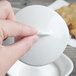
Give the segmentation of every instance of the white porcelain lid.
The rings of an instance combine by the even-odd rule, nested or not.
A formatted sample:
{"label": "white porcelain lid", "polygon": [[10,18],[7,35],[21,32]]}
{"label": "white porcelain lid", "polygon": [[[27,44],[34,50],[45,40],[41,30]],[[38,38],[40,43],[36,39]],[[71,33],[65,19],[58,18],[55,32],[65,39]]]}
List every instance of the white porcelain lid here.
{"label": "white porcelain lid", "polygon": [[29,6],[22,9],[16,14],[16,17],[17,21],[28,25],[36,28],[39,32],[44,33],[49,33],[49,36],[44,36],[40,37],[39,41],[34,45],[33,46],[20,60],[25,63],[29,64],[30,65],[38,66],[47,64],[54,61],[56,59],[62,54],[65,49],[66,48],[69,37],[69,34],[67,26],[63,19],[54,11],[52,10],[48,7],[43,6],[39,5],[31,5],[33,6]]}

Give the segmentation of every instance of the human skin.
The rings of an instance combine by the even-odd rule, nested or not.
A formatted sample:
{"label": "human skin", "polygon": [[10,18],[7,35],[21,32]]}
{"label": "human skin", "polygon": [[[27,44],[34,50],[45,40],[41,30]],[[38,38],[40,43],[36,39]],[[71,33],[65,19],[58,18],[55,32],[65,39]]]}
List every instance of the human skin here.
{"label": "human skin", "polygon": [[[34,28],[27,25],[26,25],[16,22],[15,18],[11,5],[8,1],[0,1],[0,76],[4,76],[6,73],[15,62],[27,52],[38,39],[37,32],[38,31]],[[3,40],[4,40],[8,37],[21,37],[21,39],[15,43],[12,44],[7,46],[3,46],[2,44]]]}

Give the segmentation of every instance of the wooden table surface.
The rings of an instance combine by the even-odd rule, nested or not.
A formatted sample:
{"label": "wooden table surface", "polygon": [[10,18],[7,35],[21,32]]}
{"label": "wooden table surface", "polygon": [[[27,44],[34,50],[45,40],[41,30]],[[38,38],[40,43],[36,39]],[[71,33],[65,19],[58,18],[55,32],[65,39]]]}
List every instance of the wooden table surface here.
{"label": "wooden table surface", "polygon": [[76,76],[76,48],[73,48],[69,46],[66,47],[68,48],[66,48],[64,53],[73,61],[74,65],[74,69],[71,75],[69,76]]}

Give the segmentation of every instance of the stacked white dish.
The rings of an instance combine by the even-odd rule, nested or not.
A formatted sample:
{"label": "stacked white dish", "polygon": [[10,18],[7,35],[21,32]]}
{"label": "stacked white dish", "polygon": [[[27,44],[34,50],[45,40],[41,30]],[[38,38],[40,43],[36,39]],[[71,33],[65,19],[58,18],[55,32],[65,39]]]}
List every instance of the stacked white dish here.
{"label": "stacked white dish", "polygon": [[[27,65],[19,61],[16,62],[13,66],[8,72],[9,75],[12,76],[69,76],[73,69],[73,64],[71,60],[66,56],[63,54],[61,56],[52,63],[44,66],[39,67],[35,67]],[[60,1],[61,3],[63,2],[64,4],[62,5],[67,5],[67,3],[63,1]],[[10,40],[10,42],[5,43],[7,42],[4,43],[6,44],[11,43],[11,40],[10,38],[8,41]],[[56,5],[60,4],[59,3],[59,1],[57,1],[56,0]],[[16,13],[18,10],[19,9],[15,9]],[[55,6],[53,6],[53,5],[49,7],[51,8]],[[12,41],[13,43],[13,38]],[[61,7],[61,4],[60,5]]]}

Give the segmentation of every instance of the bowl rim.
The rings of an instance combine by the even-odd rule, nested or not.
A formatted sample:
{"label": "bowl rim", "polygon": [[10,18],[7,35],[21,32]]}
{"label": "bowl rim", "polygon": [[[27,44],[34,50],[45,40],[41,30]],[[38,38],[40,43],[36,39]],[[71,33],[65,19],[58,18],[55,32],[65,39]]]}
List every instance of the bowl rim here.
{"label": "bowl rim", "polygon": [[64,54],[61,55],[66,59],[67,59],[67,60],[69,64],[70,68],[66,74],[65,75],[65,76],[69,76],[72,72],[74,68],[74,65],[72,61],[69,57]]}

